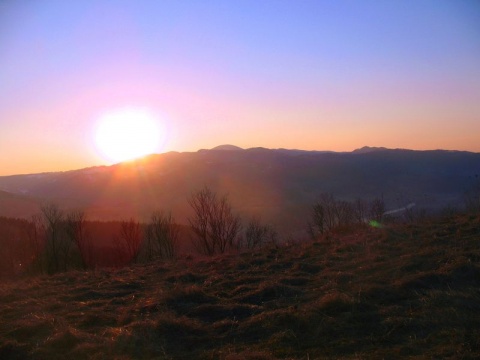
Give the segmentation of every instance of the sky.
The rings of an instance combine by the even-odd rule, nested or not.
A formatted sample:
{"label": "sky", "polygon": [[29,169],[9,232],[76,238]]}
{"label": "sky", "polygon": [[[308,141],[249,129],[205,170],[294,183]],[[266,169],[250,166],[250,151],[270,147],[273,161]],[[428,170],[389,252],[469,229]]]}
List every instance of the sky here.
{"label": "sky", "polygon": [[99,149],[95,134],[103,117],[126,109],[149,113],[158,125],[159,140],[153,152],[192,151],[224,144],[233,144],[244,148],[255,147],[348,151],[367,145],[393,148],[466,150],[480,153],[480,3],[475,0],[324,1],[290,0],[235,1],[49,0],[26,1],[1,0],[0,5],[0,175],[61,171],[111,163]]}

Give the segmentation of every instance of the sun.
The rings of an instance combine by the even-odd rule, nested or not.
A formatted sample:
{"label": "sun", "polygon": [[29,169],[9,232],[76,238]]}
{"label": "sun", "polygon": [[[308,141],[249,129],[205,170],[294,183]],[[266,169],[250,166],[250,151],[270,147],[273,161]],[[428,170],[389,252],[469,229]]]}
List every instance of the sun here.
{"label": "sun", "polygon": [[96,145],[101,154],[110,161],[119,162],[135,159],[155,152],[158,148],[160,144],[160,132],[158,120],[152,113],[143,109],[127,108],[113,111],[105,114],[99,118],[98,124],[95,135],[95,139]]}

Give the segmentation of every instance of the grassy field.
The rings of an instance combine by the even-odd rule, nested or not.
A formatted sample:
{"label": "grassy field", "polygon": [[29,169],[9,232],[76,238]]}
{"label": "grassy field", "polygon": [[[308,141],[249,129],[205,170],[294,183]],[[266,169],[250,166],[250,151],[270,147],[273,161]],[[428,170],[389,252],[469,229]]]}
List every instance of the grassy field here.
{"label": "grassy field", "polygon": [[169,263],[142,265],[124,269],[66,273],[48,277],[28,278],[0,285],[0,359],[305,359],[418,358],[469,359],[480,358],[480,216],[459,216],[455,218],[427,221],[414,225],[392,225],[381,228],[362,228],[341,232],[315,242],[263,249],[255,252],[200,259],[185,258]]}

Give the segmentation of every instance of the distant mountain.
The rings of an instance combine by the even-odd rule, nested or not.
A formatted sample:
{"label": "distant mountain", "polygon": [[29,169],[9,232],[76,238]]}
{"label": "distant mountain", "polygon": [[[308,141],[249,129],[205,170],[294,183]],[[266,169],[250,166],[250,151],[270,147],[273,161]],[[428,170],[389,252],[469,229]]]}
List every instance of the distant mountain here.
{"label": "distant mountain", "polygon": [[378,151],[381,151],[390,150],[384,147],[374,147],[364,146],[364,147],[357,149],[353,150],[353,153],[362,154]]}
{"label": "distant mountain", "polygon": [[237,146],[225,144],[226,145],[220,145],[213,148],[210,150],[214,150],[231,151],[236,151],[243,150],[242,148]]}
{"label": "distant mountain", "polygon": [[263,219],[286,229],[304,229],[310,207],[321,192],[329,192],[341,199],[350,200],[358,197],[369,199],[383,196],[390,211],[414,203],[419,208],[438,209],[447,205],[461,206],[464,192],[473,186],[480,171],[480,154],[467,152],[394,150],[388,149],[347,153],[317,152],[297,150],[254,148],[240,151],[222,151],[174,152],[152,155],[139,160],[108,166],[88,168],[74,171],[0,177],[0,189],[9,200],[0,204],[0,215],[12,214],[11,209],[25,209],[16,211],[15,216],[30,215],[31,207],[16,204],[37,204],[42,201],[53,201],[65,208],[81,208],[86,210],[90,218],[108,220],[134,216],[145,220],[152,211],[158,209],[171,210],[178,220],[185,223],[190,211],[186,198],[193,192],[206,185],[220,193],[227,193],[235,209],[245,216],[260,215]]}

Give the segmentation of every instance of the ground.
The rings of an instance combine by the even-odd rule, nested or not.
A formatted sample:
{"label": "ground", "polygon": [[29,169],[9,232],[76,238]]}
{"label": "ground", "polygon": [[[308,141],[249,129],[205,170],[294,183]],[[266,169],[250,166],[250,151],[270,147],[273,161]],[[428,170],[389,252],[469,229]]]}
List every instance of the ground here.
{"label": "ground", "polygon": [[480,356],[480,216],[466,215],[406,225],[388,225],[378,228],[361,227],[342,231],[308,243],[296,243],[244,253],[204,258],[184,257],[173,262],[163,262],[114,270],[105,269],[21,279],[0,284],[0,359],[9,359],[271,359],[452,358],[474,359]]}

